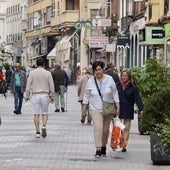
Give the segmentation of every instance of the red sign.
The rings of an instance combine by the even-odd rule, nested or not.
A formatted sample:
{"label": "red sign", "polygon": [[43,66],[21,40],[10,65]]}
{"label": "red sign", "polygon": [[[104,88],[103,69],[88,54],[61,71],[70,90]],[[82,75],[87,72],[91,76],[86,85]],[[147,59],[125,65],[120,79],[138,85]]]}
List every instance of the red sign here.
{"label": "red sign", "polygon": [[92,48],[104,48],[105,50],[106,44],[110,43],[109,42],[108,37],[89,37],[89,47]]}

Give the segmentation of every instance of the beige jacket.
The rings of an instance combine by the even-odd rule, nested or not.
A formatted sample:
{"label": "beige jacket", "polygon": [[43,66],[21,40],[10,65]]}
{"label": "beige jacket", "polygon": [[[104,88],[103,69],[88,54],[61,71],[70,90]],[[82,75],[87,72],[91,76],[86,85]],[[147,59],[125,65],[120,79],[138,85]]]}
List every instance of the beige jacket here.
{"label": "beige jacket", "polygon": [[44,68],[40,67],[38,67],[38,68],[30,72],[27,82],[26,89],[26,96],[29,97],[31,92],[32,94],[41,93],[47,93],[50,95],[48,96],[53,96],[53,98],[55,93],[54,88],[54,83],[50,72],[45,70]]}
{"label": "beige jacket", "polygon": [[86,86],[88,79],[89,79],[93,76],[89,74],[84,74],[86,75],[82,75],[80,79],[80,81],[78,87],[78,101],[83,101],[84,94]]}

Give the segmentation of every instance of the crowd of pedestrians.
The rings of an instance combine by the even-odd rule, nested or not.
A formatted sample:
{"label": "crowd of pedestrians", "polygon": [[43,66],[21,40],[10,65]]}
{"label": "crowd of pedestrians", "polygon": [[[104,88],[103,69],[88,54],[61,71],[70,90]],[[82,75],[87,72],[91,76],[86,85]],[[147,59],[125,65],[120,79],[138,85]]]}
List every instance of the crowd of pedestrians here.
{"label": "crowd of pedestrians", "polygon": [[[143,104],[138,91],[134,84],[132,82],[132,77],[130,71],[127,69],[122,70],[119,75],[116,69],[111,62],[107,63],[106,68],[104,63],[100,61],[96,61],[85,68],[83,72],[79,78],[78,86],[77,90],[78,94],[78,101],[81,105],[80,118],[81,123],[85,123],[87,117],[87,124],[89,125],[93,124],[94,128],[94,139],[96,151],[95,153],[95,157],[106,156],[107,146],[109,134],[109,129],[112,118],[113,120],[113,115],[102,115],[103,109],[102,100],[111,103],[115,103],[116,110],[115,115],[121,119],[125,126],[124,136],[125,138],[125,146],[122,150],[122,152],[127,152],[127,147],[131,123],[134,118],[134,104],[136,103],[142,115]],[[31,102],[31,111],[34,116],[35,132],[36,138],[45,137],[47,136],[47,132],[46,127],[48,119],[48,108],[50,103],[55,103],[55,108],[54,112],[66,112],[66,105],[64,95],[67,91],[71,75],[69,69],[57,63],[51,71],[44,68],[44,59],[40,58],[36,62],[36,66],[24,68],[18,63],[11,70],[9,66],[0,70],[0,87],[4,79],[7,84],[7,89],[10,90],[14,97],[14,115],[22,114],[22,104],[24,99]],[[42,127],[40,133],[40,116],[42,116]]]}
{"label": "crowd of pedestrians", "polygon": [[96,150],[95,155],[98,159],[101,155],[106,155],[106,146],[108,141],[109,129],[110,124],[112,119],[113,119],[113,115],[102,115],[103,109],[102,100],[107,102],[112,103],[112,102],[116,104],[116,116],[119,117],[125,126],[124,132],[123,132],[125,140],[125,144],[121,151],[123,152],[127,152],[127,147],[129,135],[130,130],[131,122],[134,118],[134,104],[136,103],[140,111],[141,116],[144,108],[141,98],[137,89],[132,82],[131,72],[127,68],[121,71],[119,76],[116,69],[111,62],[107,63],[107,68],[104,67],[104,63],[100,61],[95,61],[92,65],[93,76],[84,82],[84,88],[81,82],[85,79],[84,76],[80,79],[80,83],[78,87],[78,96],[80,96],[80,89],[83,88],[84,93],[81,100],[82,104],[82,112],[81,116],[82,116],[81,122],[84,123],[85,117],[89,114],[85,112],[87,112],[87,108],[89,109],[89,113],[92,119],[94,126],[94,138]]}

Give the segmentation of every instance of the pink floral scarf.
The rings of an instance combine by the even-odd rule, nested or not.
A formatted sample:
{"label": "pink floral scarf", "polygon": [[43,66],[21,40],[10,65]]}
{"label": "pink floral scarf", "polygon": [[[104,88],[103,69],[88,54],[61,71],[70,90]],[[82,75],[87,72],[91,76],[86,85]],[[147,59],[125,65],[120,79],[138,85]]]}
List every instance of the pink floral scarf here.
{"label": "pink floral scarf", "polygon": [[124,92],[129,85],[130,83],[130,80],[126,81],[128,82],[123,82],[120,78],[120,82]]}

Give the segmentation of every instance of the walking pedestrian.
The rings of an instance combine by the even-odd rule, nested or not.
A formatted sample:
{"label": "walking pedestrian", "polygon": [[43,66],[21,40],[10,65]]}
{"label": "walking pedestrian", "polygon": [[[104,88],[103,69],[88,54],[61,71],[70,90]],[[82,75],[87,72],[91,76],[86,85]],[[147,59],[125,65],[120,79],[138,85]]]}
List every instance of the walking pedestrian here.
{"label": "walking pedestrian", "polygon": [[11,89],[10,82],[11,82],[12,70],[11,71],[10,66],[7,66],[6,72],[6,76],[7,88],[9,91]]}
{"label": "walking pedestrian", "polygon": [[6,69],[3,65],[2,70],[4,80],[6,80]]}
{"label": "walking pedestrian", "polygon": [[0,69],[0,84],[1,84],[4,78],[3,77],[2,69]]}
{"label": "walking pedestrian", "polygon": [[120,82],[119,81],[119,77],[118,74],[114,71],[114,67],[112,63],[113,62],[108,62],[107,64],[107,68],[105,70],[105,74],[107,74],[111,76],[115,82],[116,83]]}
{"label": "walking pedestrian", "polygon": [[128,150],[126,149],[129,137],[129,135],[131,124],[131,120],[135,119],[134,118],[134,104],[136,103],[139,109],[141,114],[142,114],[143,108],[144,107],[142,102],[141,98],[137,89],[132,82],[131,72],[127,69],[125,69],[121,72],[120,77],[120,81],[117,85],[118,92],[120,101],[120,113],[119,118],[124,120],[123,121],[125,126],[124,134],[125,140],[125,148],[123,148],[122,152],[126,152]]}
{"label": "walking pedestrian", "polygon": [[53,78],[55,90],[55,112],[60,112],[60,108],[61,106],[61,111],[64,112],[65,112],[65,102],[64,93],[66,92],[68,84],[66,83],[70,82],[67,80],[69,79],[66,73],[62,68],[61,70],[61,66],[58,62],[55,66],[55,70],[51,72]]}
{"label": "walking pedestrian", "polygon": [[41,131],[42,129],[42,137],[47,137],[46,126],[48,118],[48,109],[50,101],[51,101],[52,104],[54,100],[54,85],[52,77],[50,72],[44,69],[44,59],[40,58],[36,60],[37,67],[35,70],[31,71],[28,77],[26,89],[26,100],[29,100],[31,95],[31,108],[32,112],[34,115],[34,120],[36,132],[36,138],[40,138],[40,125],[39,118],[41,114],[42,116],[42,126],[43,124]]}
{"label": "walking pedestrian", "polygon": [[[78,102],[82,103],[81,104],[81,108],[82,108],[82,104],[84,95],[84,93],[86,86],[88,80],[92,77],[93,77],[93,73],[92,68],[90,68],[89,66],[85,68],[85,74],[81,76],[80,81],[78,85]],[[91,117],[89,113],[89,109],[87,106],[87,124],[90,125],[91,123]],[[86,118],[86,115],[85,117],[81,115],[81,122],[84,123]]]}
{"label": "walking pedestrian", "polygon": [[85,91],[83,101],[82,115],[84,115],[85,117],[87,107],[89,103],[89,110],[94,126],[94,137],[96,150],[95,157],[98,158],[102,155],[106,155],[106,147],[108,140],[110,123],[113,117],[113,115],[109,115],[105,116],[102,115],[102,101],[97,89],[94,78],[95,77],[99,88],[102,95],[103,100],[108,102],[110,103],[114,103],[115,101],[116,107],[116,114],[119,115],[119,99],[117,90],[116,85],[114,81],[110,75],[104,74],[104,63],[100,61],[97,61],[93,63],[92,67],[94,75],[94,77],[93,77],[88,80]]}
{"label": "walking pedestrian", "polygon": [[12,74],[11,79],[11,93],[14,94],[14,106],[15,108],[14,113],[17,114],[22,114],[21,110],[22,108],[23,98],[24,90],[25,92],[27,78],[26,77],[26,72],[22,70],[21,71],[21,67],[19,63],[16,63],[15,70]]}

